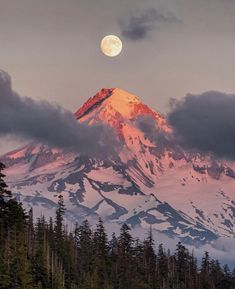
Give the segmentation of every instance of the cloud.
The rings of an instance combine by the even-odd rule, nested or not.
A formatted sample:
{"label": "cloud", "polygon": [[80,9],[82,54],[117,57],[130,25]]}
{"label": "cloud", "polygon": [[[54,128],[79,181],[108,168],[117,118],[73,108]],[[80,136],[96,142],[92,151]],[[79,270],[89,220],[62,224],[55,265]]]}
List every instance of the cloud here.
{"label": "cloud", "polygon": [[[198,246],[184,244],[191,254],[192,251],[195,257],[197,258],[200,266],[201,259],[204,257],[205,251],[209,251],[210,258],[221,260],[220,261],[222,265],[227,264],[233,268],[235,267],[235,252],[234,248],[235,244],[235,238],[229,238],[221,237],[211,242]],[[155,249],[157,250],[158,245],[162,243],[165,249],[170,250],[172,255],[175,252],[177,243],[181,241],[178,237],[172,238],[163,233],[153,229],[153,236],[155,243]],[[146,238],[150,228],[143,228],[139,226],[135,226],[131,231],[132,236],[135,238],[140,238],[141,241]],[[112,233],[115,232],[117,236],[120,231],[120,225],[112,223],[106,222],[106,229],[109,236],[111,237]],[[94,224],[97,222],[94,220]]]}
{"label": "cloud", "polygon": [[173,13],[169,12],[163,12],[159,10],[152,8],[147,10],[146,10],[141,13],[138,15],[132,15],[127,19],[123,19],[119,21],[120,26],[121,28],[121,32],[123,37],[129,40],[135,41],[145,39],[149,34],[152,30],[156,28],[157,23],[171,23],[178,22],[178,19]]}
{"label": "cloud", "polygon": [[157,144],[157,148],[163,150],[169,147],[172,147],[173,144],[171,139],[171,135],[162,130],[160,127],[156,126],[156,122],[154,118],[147,116],[139,116],[135,121],[135,123],[140,130],[144,133],[145,137],[149,139],[151,141]]}
{"label": "cloud", "polygon": [[114,148],[117,147],[118,143],[111,128],[100,124],[90,126],[86,123],[79,123],[71,112],[60,107],[52,104],[46,101],[37,101],[27,97],[22,97],[12,90],[11,79],[9,75],[5,72],[0,70],[0,137],[10,135],[19,137],[22,139],[34,140],[55,147],[83,154],[89,154],[97,156],[101,155],[114,153]]}
{"label": "cloud", "polygon": [[218,259],[221,263],[223,265],[228,264],[231,268],[235,268],[235,252],[234,250],[235,242],[234,238],[219,237],[219,238],[211,242],[198,247],[188,246],[187,246],[191,252],[193,250],[196,257],[201,259],[206,251],[209,252],[210,257],[214,259]]}
{"label": "cloud", "polygon": [[168,120],[173,129],[175,141],[185,148],[196,152],[213,154],[217,157],[226,159],[235,160],[235,95],[222,93],[215,91],[211,91],[198,95],[189,94],[181,100],[176,102],[172,105],[171,110],[168,115]]}

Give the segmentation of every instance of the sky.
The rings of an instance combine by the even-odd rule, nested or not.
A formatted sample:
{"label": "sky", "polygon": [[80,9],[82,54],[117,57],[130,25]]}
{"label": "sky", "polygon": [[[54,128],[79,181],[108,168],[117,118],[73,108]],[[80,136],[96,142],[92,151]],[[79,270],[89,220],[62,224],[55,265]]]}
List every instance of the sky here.
{"label": "sky", "polygon": [[[79,0],[0,0],[0,69],[8,72],[12,79],[13,89],[21,95],[56,103],[73,112],[85,101],[103,87],[118,87],[140,96],[143,101],[157,111],[166,112],[170,98],[182,99],[187,93],[201,94],[209,90],[214,90],[226,93],[235,93],[234,71],[235,67],[235,1],[229,0]],[[115,34],[123,40],[123,51],[118,57],[108,58],[101,53],[99,47],[101,38],[108,34]],[[13,144],[4,138],[0,143],[0,153],[8,150]]]}

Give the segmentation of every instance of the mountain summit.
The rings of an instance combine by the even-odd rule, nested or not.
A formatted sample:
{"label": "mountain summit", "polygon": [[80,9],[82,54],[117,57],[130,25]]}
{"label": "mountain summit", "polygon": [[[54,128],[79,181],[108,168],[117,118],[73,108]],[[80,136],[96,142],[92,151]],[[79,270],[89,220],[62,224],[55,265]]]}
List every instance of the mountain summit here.
{"label": "mountain summit", "polygon": [[[100,216],[108,223],[120,224],[125,222],[134,227],[139,226],[146,229],[151,225],[154,230],[164,233],[171,237],[178,236],[183,242],[204,242],[215,239],[219,236],[235,237],[235,198],[234,194],[235,176],[235,163],[223,163],[208,156],[203,156],[189,153],[174,145],[166,147],[157,128],[167,133],[170,129],[165,118],[147,106],[136,96],[117,88],[102,90],[88,100],[75,114],[77,121],[87,123],[92,126],[98,122],[103,123],[113,128],[122,143],[122,148],[113,159],[102,158],[98,160],[89,156],[84,156],[66,152],[39,144],[32,143],[24,147],[9,153],[2,157],[1,161],[7,165],[6,172],[11,189],[24,205],[34,208],[35,216],[45,215],[50,216],[57,206],[58,195],[63,194],[67,210],[67,218],[75,222],[79,222],[85,219],[93,220]],[[147,117],[156,129],[154,141],[140,129],[137,119],[142,117]]]}
{"label": "mountain summit", "polygon": [[93,123],[98,122],[104,123],[108,125],[114,129],[119,137],[119,138],[124,140],[124,144],[128,144],[131,138],[133,143],[134,141],[132,137],[135,134],[140,140],[143,144],[145,142],[143,134],[140,130],[136,130],[136,125],[135,121],[140,117],[148,117],[152,119],[155,124],[156,122],[156,127],[161,127],[164,131],[169,129],[164,118],[159,114],[154,111],[145,104],[141,102],[140,98],[136,96],[118,88],[110,88],[112,89],[103,88],[97,94],[86,101],[82,107],[75,113],[75,117],[81,122],[85,121],[92,125]]}
{"label": "mountain summit", "polygon": [[112,89],[103,88],[97,94],[86,101],[82,107],[78,109],[75,115],[78,120],[85,119],[95,119],[103,121],[107,121],[111,118],[119,118],[131,120],[139,116],[149,115],[155,118],[161,122],[165,122],[163,118],[158,114],[152,110],[146,105],[141,102],[140,98],[136,96],[118,88],[110,88]]}
{"label": "mountain summit", "polygon": [[133,113],[135,112],[135,108],[139,106],[141,103],[140,99],[136,96],[128,93],[118,88],[108,89],[103,88],[103,89],[94,96],[87,101],[76,113],[75,115],[76,115],[78,119],[84,116],[88,113],[90,113],[96,109],[100,110],[104,110],[104,108],[109,109],[121,114],[122,115],[130,118]]}

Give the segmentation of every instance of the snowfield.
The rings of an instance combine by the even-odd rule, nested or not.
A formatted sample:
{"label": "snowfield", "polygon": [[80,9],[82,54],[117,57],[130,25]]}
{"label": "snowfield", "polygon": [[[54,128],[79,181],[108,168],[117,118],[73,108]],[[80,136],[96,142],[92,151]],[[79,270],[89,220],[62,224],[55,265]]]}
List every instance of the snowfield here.
{"label": "snowfield", "polygon": [[147,229],[151,226],[156,232],[160,232],[172,238],[177,238],[187,243],[200,244],[215,240],[219,237],[235,238],[235,163],[227,163],[216,160],[209,156],[192,155],[173,145],[165,147],[159,136],[159,142],[155,143],[146,137],[135,122],[137,118],[147,116],[153,120],[157,128],[166,133],[170,131],[165,119],[160,115],[141,102],[139,98],[119,89],[104,89],[86,102],[75,114],[79,122],[87,121],[91,125],[96,122],[103,122],[113,128],[122,144],[122,148],[113,158],[107,159],[103,158],[97,159],[65,152],[39,144],[32,143],[15,151],[4,155],[1,159],[7,166],[6,172],[8,185],[13,192],[26,208],[33,207],[35,217],[44,215],[48,218],[53,215],[57,207],[58,195],[63,194],[67,210],[66,216],[68,223],[80,222],[85,219],[95,221],[100,215],[109,226],[116,227],[125,222],[134,228],[140,228]]}

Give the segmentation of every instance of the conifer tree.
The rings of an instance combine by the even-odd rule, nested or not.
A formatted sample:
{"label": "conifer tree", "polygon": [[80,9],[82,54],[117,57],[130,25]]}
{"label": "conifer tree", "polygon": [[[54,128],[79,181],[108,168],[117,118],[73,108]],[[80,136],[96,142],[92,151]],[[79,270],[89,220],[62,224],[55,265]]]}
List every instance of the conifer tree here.
{"label": "conifer tree", "polygon": [[152,234],[152,229],[151,227],[147,238],[144,242],[143,246],[144,250],[144,259],[145,273],[148,284],[149,284],[148,287],[150,289],[154,288],[154,284],[156,283],[156,255],[154,249],[154,242]]}
{"label": "conifer tree", "polygon": [[158,264],[157,268],[158,274],[158,279],[160,284],[164,287],[167,282],[168,270],[168,259],[166,253],[164,251],[163,244],[160,244],[158,248],[157,258]]}
{"label": "conifer tree", "polygon": [[78,254],[79,272],[80,276],[81,284],[85,289],[89,288],[90,285],[92,281],[91,282],[91,277],[93,261],[93,251],[92,232],[88,221],[86,220],[85,220],[82,225],[77,228],[76,231],[77,238]]}
{"label": "conifer tree", "polygon": [[5,181],[4,180],[5,174],[4,176],[3,170],[5,169],[5,165],[0,162],[0,200],[4,198],[4,197],[8,197],[10,198],[12,197],[12,193],[7,189],[8,187]]}
{"label": "conifer tree", "polygon": [[180,241],[177,245],[176,252],[175,256],[176,256],[177,277],[177,279],[178,283],[179,281],[180,287],[184,288],[187,282],[189,266],[189,253],[185,246],[184,247]]}
{"label": "conifer tree", "polygon": [[120,231],[120,235],[118,239],[118,261],[117,259],[118,265],[118,269],[117,274],[119,284],[118,287],[120,288],[124,288],[128,289],[131,288],[131,274],[132,260],[133,246],[132,248],[133,243],[133,239],[130,233],[130,229],[128,225],[127,224],[123,224]]}
{"label": "conifer tree", "polygon": [[202,289],[210,289],[212,285],[211,286],[210,269],[210,260],[209,253],[206,251],[202,260],[201,269],[201,277]]}
{"label": "conifer tree", "polygon": [[58,244],[59,247],[59,245],[63,236],[63,224],[65,212],[65,207],[63,197],[62,195],[59,195],[58,199],[58,207],[56,211],[55,231],[55,232]]}
{"label": "conifer tree", "polygon": [[96,229],[94,233],[93,241],[94,251],[94,261],[93,265],[94,275],[94,284],[95,282],[97,288],[100,289],[104,288],[105,286],[108,282],[109,269],[108,258],[108,246],[107,235],[104,228],[103,222],[101,218],[100,217],[96,228]]}

